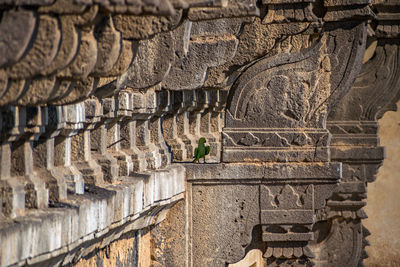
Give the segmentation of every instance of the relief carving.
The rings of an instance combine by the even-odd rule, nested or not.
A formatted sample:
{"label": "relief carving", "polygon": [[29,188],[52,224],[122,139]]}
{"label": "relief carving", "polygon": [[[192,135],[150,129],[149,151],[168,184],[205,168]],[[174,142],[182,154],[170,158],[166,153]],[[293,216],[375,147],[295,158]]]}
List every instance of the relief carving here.
{"label": "relief carving", "polygon": [[[357,62],[361,61],[362,49],[366,35],[364,24],[354,24],[347,32],[328,25],[326,34],[309,48],[295,53],[288,53],[262,59],[258,61],[241,74],[231,89],[231,96],[228,100],[229,106],[226,115],[226,126],[223,132],[223,157],[225,162],[241,161],[243,157],[249,161],[259,160],[266,161],[328,161],[329,132],[323,128],[329,107],[334,105],[339,97],[348,90],[348,86],[352,81],[357,70]],[[299,152],[294,159],[290,151],[299,146]],[[251,144],[253,148],[245,148],[240,144]]]}
{"label": "relief carving", "polygon": [[[268,266],[272,266],[284,264],[291,265],[311,266],[315,256],[310,245],[314,237],[313,227],[317,221],[316,212],[323,209],[336,186],[342,171],[340,164],[332,162],[330,156],[330,147],[331,135],[326,127],[326,119],[329,112],[350,88],[359,72],[364,53],[366,37],[366,24],[361,21],[346,22],[346,29],[341,23],[311,24],[304,32],[287,36],[287,42],[281,41],[269,52],[276,53],[256,60],[241,71],[230,90],[223,132],[222,167],[202,167],[211,170],[197,174],[195,166],[187,166],[194,196],[191,201],[196,202],[203,198],[197,195],[197,190],[206,190],[206,185],[210,188],[226,188],[226,190],[236,190],[234,185],[230,186],[228,181],[238,181],[242,186],[248,184],[249,190],[257,188],[260,200],[259,205],[248,210],[250,214],[259,213],[259,221],[253,219],[253,225],[237,220],[232,226],[232,230],[239,226],[241,236],[250,236],[251,229],[252,240],[246,239],[242,249],[230,248],[226,262],[233,263],[248,250],[256,247],[262,250]],[[203,227],[198,222],[201,218],[202,211],[193,210],[193,231],[202,231]],[[274,171],[274,167],[288,170],[281,179]],[[210,241],[212,245],[223,248],[227,241]],[[200,258],[203,252],[199,250],[200,256],[195,256],[195,264],[202,264]],[[202,244],[195,238],[193,246],[197,249]],[[226,251],[213,258],[227,257]],[[297,40],[303,40],[304,44],[295,46]],[[316,170],[324,168],[323,175]],[[219,260],[214,262],[215,266],[221,264]],[[224,205],[232,205],[222,199]],[[253,168],[261,170],[253,172]]]}
{"label": "relief carving", "polygon": [[[389,18],[395,31],[400,16],[393,7],[394,3],[388,2],[386,3],[376,3],[375,7],[377,11],[376,26],[370,29],[367,51],[364,58],[364,64],[352,88],[329,114],[327,126],[332,135],[331,152],[332,161],[343,162],[343,177],[339,185],[327,203],[327,207],[318,214],[319,221],[313,231],[320,236],[314,242],[312,249],[317,256],[315,260],[316,266],[363,266],[363,259],[369,257],[364,249],[369,244],[365,237],[371,235],[362,224],[362,219],[367,217],[362,208],[367,204],[364,200],[367,196],[367,184],[375,180],[376,174],[384,159],[384,148],[379,145],[377,120],[387,111],[396,109],[396,102],[400,99],[399,69],[399,45],[398,40],[390,38],[397,36],[396,32],[391,33],[386,26]],[[326,253],[329,251],[337,251],[334,253]]]}
{"label": "relief carving", "polygon": [[[392,110],[400,95],[399,10],[396,1],[344,0],[186,0],[134,1],[0,0],[3,5],[0,16],[0,220],[0,240],[0,266],[47,263],[53,266],[72,264],[128,233],[159,223],[173,203],[181,199],[185,201],[182,238],[184,252],[169,257],[184,258],[182,266],[224,266],[238,262],[254,249],[261,250],[264,264],[270,266],[362,266],[369,233],[362,225],[367,183],[373,181],[385,155],[377,137],[377,120],[388,110]],[[211,150],[204,164],[192,164],[194,149],[202,136]],[[25,240],[44,245],[20,250]],[[48,220],[61,217],[54,228]],[[49,234],[50,238],[39,240],[41,232]],[[58,228],[71,236],[58,235]]]}

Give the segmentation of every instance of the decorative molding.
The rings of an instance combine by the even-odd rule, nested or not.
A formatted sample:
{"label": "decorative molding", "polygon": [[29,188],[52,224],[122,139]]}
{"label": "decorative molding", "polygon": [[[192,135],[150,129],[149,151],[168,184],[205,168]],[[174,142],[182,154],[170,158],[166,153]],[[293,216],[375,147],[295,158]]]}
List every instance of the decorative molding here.
{"label": "decorative molding", "polygon": [[[0,231],[3,247],[0,253],[0,265],[51,263],[55,266],[69,264],[120,237],[120,233],[131,231],[157,223],[165,212],[186,191],[186,258],[188,266],[222,266],[240,261],[253,247],[261,250],[268,265],[337,265],[362,263],[368,232],[362,227],[367,183],[372,181],[384,157],[384,149],[379,146],[376,120],[393,107],[399,97],[399,9],[396,1],[366,0],[191,0],[129,1],[49,0],[22,1],[0,0],[2,6],[0,19]],[[211,149],[204,164],[191,164],[194,149],[202,136]],[[56,221],[60,233],[36,224],[35,216],[47,226],[49,221],[43,214],[56,218],[60,214],[80,225],[71,226],[66,220]],[[21,245],[24,240],[34,240],[47,234],[44,245],[27,249]],[[345,256],[333,259],[328,249]],[[73,205],[79,214],[72,212]]]}
{"label": "decorative molding", "polygon": [[[399,68],[399,43],[396,32],[399,19],[397,5],[391,1],[374,1],[374,7],[377,11],[375,27],[369,26],[369,44],[364,60],[364,64],[351,90],[341,100],[329,114],[327,126],[332,135],[331,150],[331,157],[333,161],[343,162],[343,177],[338,187],[327,203],[327,207],[318,214],[319,221],[314,232],[323,235],[311,246],[314,254],[318,255],[314,261],[317,266],[327,266],[349,264],[363,266],[363,259],[368,257],[364,247],[369,244],[366,238],[370,234],[366,228],[362,226],[362,222],[367,216],[363,210],[367,196],[367,184],[375,180],[377,172],[385,157],[384,148],[379,145],[377,120],[381,118],[385,112],[396,109],[396,102],[400,99]],[[333,255],[324,251],[336,251]]]}

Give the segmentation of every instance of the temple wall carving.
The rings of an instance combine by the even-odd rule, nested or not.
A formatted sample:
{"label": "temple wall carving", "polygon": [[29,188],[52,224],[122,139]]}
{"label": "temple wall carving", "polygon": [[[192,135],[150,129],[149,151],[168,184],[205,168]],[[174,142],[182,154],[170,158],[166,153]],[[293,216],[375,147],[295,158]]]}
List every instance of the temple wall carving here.
{"label": "temple wall carving", "polygon": [[[0,255],[0,266],[94,264],[93,255],[109,255],[119,249],[128,255],[123,264],[138,266],[233,266],[253,250],[262,251],[257,261],[269,266],[363,266],[369,232],[363,225],[367,183],[373,182],[385,156],[384,148],[379,142],[377,121],[385,112],[396,109],[396,103],[400,98],[400,4],[395,0],[262,0],[161,0],[157,1],[53,0],[0,0]],[[191,163],[203,136],[210,151],[200,163]]]}

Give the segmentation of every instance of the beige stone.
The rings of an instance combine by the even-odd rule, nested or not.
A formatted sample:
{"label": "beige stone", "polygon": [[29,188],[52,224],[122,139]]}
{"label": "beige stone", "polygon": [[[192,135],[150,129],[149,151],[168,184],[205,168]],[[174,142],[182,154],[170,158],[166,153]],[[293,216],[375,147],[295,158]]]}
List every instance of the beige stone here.
{"label": "beige stone", "polygon": [[[372,245],[366,249],[370,257],[366,261],[366,266],[376,267],[381,266],[395,267],[400,265],[400,185],[399,180],[400,166],[399,162],[400,154],[400,111],[395,112],[387,112],[379,122],[380,129],[379,134],[381,145],[386,146],[386,158],[382,166],[378,172],[376,181],[368,185],[368,196],[366,210],[368,217],[364,222],[364,224],[372,234],[367,239]],[[400,101],[396,104],[400,108]]]}

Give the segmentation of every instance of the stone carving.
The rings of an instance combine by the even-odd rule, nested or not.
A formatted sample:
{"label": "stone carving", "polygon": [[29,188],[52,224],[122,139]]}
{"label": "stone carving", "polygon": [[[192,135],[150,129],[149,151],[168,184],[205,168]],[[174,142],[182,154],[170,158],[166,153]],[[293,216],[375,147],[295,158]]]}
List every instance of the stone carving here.
{"label": "stone carving", "polygon": [[226,91],[209,91],[203,92],[199,90],[193,91],[170,91],[170,95],[173,101],[172,109],[168,112],[163,121],[163,132],[167,143],[170,147],[172,151],[173,160],[178,162],[183,161],[193,161],[194,150],[200,138],[205,137],[211,148],[209,158],[215,162],[220,162],[220,146],[221,148],[220,134],[223,122],[222,112],[226,102]]}
{"label": "stone carving", "polygon": [[[310,263],[308,256],[313,256],[306,244],[314,237],[311,228],[315,221],[314,212],[324,206],[325,199],[329,197],[339,178],[341,169],[339,163],[299,164],[267,163],[221,163],[208,166],[195,164],[185,165],[190,184],[191,220],[192,249],[196,252],[192,254],[194,264],[202,264],[218,266],[228,263],[235,263],[244,257],[246,252],[255,247],[261,249],[269,264],[274,264],[281,261],[290,261],[298,259]],[[203,246],[203,236],[211,229],[218,226],[221,220],[226,220],[225,227],[221,228],[211,237],[207,237],[207,246]],[[218,199],[219,206],[211,206],[207,203],[207,199]],[[204,257],[210,254],[214,257]]]}
{"label": "stone carving", "polygon": [[[226,115],[226,127],[224,131],[224,161],[236,161],[230,155],[230,149],[237,158],[244,158],[274,161],[276,157],[280,161],[293,161],[305,159],[312,162],[316,152],[315,145],[319,141],[321,146],[327,145],[328,133],[315,131],[290,132],[290,130],[285,132],[285,128],[305,128],[309,125],[317,129],[320,119],[314,116],[316,109],[328,96],[318,95],[318,91],[327,94],[320,88],[316,88],[314,84],[306,84],[312,79],[318,85],[320,80],[329,80],[327,72],[322,73],[323,77],[317,74],[321,62],[315,60],[320,49],[319,44],[310,51],[310,55],[297,54],[293,56],[295,64],[288,62],[289,55],[265,60],[258,62],[241,75],[233,90],[240,89],[231,99],[231,104]],[[249,137],[247,133],[250,128],[258,128],[259,130],[249,132],[253,135],[251,142],[256,154],[261,155],[255,157],[248,154],[252,149],[251,147],[241,151],[238,143]],[[298,154],[301,158],[297,159],[292,159],[284,156],[285,147],[290,151],[293,145],[302,147],[304,155]],[[287,76],[280,74],[287,69],[299,69],[299,73],[291,73]],[[279,148],[275,151],[271,149],[259,150],[263,147],[275,147]],[[228,129],[245,127],[246,132]],[[274,108],[275,103],[283,103],[280,107]],[[304,139],[298,146],[296,140]],[[321,101],[312,101],[312,96]],[[268,128],[275,129],[268,132]],[[251,73],[256,73],[253,78]],[[308,136],[312,135],[313,139]],[[320,157],[328,157],[322,155]]]}
{"label": "stone carving", "polygon": [[[213,212],[211,218],[203,219],[204,213],[200,207],[206,200],[204,194],[211,199],[215,197],[225,205],[234,207],[233,213],[248,214],[233,220],[232,225],[213,238],[206,239],[213,251],[218,251],[217,255],[202,246],[199,238],[193,237],[193,265],[218,266],[235,262],[243,257],[247,249],[258,247],[263,249],[267,264],[278,265],[284,263],[289,264],[312,265],[311,260],[314,256],[308,244],[315,237],[312,231],[316,218],[313,214],[324,207],[326,199],[330,196],[341,171],[340,165],[330,162],[330,135],[325,126],[328,112],[350,88],[358,73],[363,58],[366,35],[366,25],[362,22],[353,21],[347,29],[340,28],[336,25],[328,23],[324,26],[309,23],[311,30],[301,33],[308,37],[302,46],[292,52],[282,46],[276,56],[267,56],[256,61],[241,73],[231,88],[226,115],[225,127],[223,131],[223,148],[222,161],[230,163],[217,167],[205,167],[198,171],[196,167],[186,166],[191,185],[192,225],[193,232],[202,235],[206,228],[211,230],[215,223],[212,218],[222,218]],[[250,197],[246,199],[248,208],[237,204],[239,200],[222,193],[239,191],[257,192],[256,199],[260,199],[259,204]],[[274,173],[274,167],[282,170],[289,169],[284,176],[284,183],[278,180],[280,176]],[[319,177],[316,170],[322,166],[332,170]],[[232,237],[229,241],[222,236],[229,235],[229,231],[239,231],[239,236]],[[290,36],[293,43],[299,33],[293,32]],[[212,253],[216,255],[206,260],[201,259]],[[223,211],[229,222],[232,217]],[[231,245],[232,240],[242,246]],[[252,215],[260,218],[250,219]],[[217,197],[213,190],[219,192]],[[271,165],[259,162],[270,162]]]}
{"label": "stone carving", "polygon": [[[368,230],[363,227],[361,221],[367,216],[362,209],[365,205],[367,183],[374,181],[378,169],[381,165],[384,158],[384,148],[379,145],[377,120],[387,111],[396,109],[395,103],[399,100],[399,80],[398,76],[399,52],[399,44],[394,39],[386,27],[386,34],[381,33],[387,18],[398,19],[395,12],[387,13],[388,7],[394,4],[390,2],[383,4],[377,4],[377,9],[385,12],[378,12],[376,30],[369,40],[369,47],[364,59],[365,63],[352,88],[348,93],[329,114],[327,127],[332,134],[332,142],[331,146],[332,160],[343,162],[343,177],[338,188],[327,203],[327,208],[319,215],[320,221],[315,231],[323,233],[313,247],[313,251],[317,251],[316,266],[346,265],[351,266],[362,265],[362,260],[368,256],[363,249],[369,242],[365,239],[369,234]],[[338,252],[330,254],[322,251],[334,251]],[[339,233],[346,238],[338,237]],[[345,236],[342,232],[350,232]],[[347,249],[342,250],[344,245]]]}
{"label": "stone carving", "polygon": [[[398,46],[398,10],[396,1],[342,0],[184,0],[130,1],[48,0],[22,1],[0,0],[2,7],[0,19],[0,226],[0,266],[46,264],[53,266],[72,264],[130,231],[134,231],[162,221],[171,205],[185,196],[185,261],[188,266],[222,266],[237,262],[253,249],[261,250],[267,266],[290,265],[342,266],[362,264],[368,231],[361,224],[367,182],[371,182],[383,159],[383,149],[378,145],[376,120],[399,99]],[[211,149],[206,165],[190,164],[197,141],[204,136]],[[39,244],[44,246],[23,246],[26,240]],[[367,34],[368,48],[364,58]]]}
{"label": "stone carving", "polygon": [[[361,60],[360,45],[365,37],[362,25],[355,26],[347,33],[341,30],[334,30],[330,32],[317,43],[305,51],[292,54],[284,54],[260,60],[243,73],[232,87],[234,92],[229,100],[230,104],[226,116],[226,127],[223,134],[224,138],[224,161],[232,162],[245,160],[252,161],[256,160],[271,161],[328,161],[328,150],[329,134],[323,126],[328,108],[335,103],[337,98],[346,91],[357,70],[348,71]],[[254,148],[240,146],[244,139],[248,139],[249,129],[254,129],[249,131],[254,138],[250,142]],[[342,47],[333,48],[334,43],[344,42]],[[353,39],[344,40],[343,36],[354,36]],[[297,148],[299,153],[293,154],[289,153]],[[339,60],[344,54],[349,56],[343,60]],[[338,63],[343,61],[345,67]],[[282,103],[276,108],[276,103]],[[344,76],[339,78],[340,72]]]}

